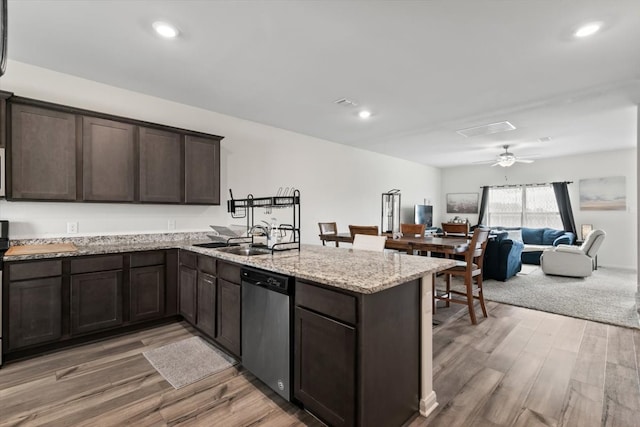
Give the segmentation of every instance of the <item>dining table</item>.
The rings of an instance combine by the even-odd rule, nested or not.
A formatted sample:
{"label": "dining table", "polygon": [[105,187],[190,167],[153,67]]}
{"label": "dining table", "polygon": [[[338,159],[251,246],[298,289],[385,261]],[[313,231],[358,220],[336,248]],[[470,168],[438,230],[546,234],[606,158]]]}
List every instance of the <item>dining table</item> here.
{"label": "dining table", "polygon": [[[392,249],[406,252],[413,255],[417,252],[440,253],[448,255],[454,255],[464,253],[468,248],[470,240],[464,237],[434,236],[415,236],[403,235],[394,239],[392,235],[388,235],[385,244],[385,249]],[[353,239],[349,233],[337,233],[335,234],[319,234],[321,240],[330,241],[335,241],[345,243],[353,243]]]}

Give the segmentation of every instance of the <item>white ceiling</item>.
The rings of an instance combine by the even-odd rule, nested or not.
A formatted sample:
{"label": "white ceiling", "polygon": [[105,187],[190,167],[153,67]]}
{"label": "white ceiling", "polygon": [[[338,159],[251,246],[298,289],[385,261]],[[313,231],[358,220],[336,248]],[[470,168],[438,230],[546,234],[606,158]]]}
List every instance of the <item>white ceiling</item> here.
{"label": "white ceiling", "polygon": [[[167,1],[60,1],[10,0],[8,54],[15,60],[289,130],[438,167],[446,167],[494,159],[507,143],[518,157],[548,157],[635,147],[637,143],[637,105],[640,101],[640,2],[636,0],[525,1],[453,0],[411,1]],[[505,120],[512,122],[518,130],[486,136],[463,138],[454,130]],[[150,23],[163,18],[180,27],[181,37],[170,42],[154,36]],[[604,31],[588,39],[576,40],[570,36],[577,25],[592,20],[604,21]],[[335,105],[334,101],[346,96],[374,112],[367,122],[357,118],[357,108]],[[551,142],[538,142],[541,137],[552,137]]]}

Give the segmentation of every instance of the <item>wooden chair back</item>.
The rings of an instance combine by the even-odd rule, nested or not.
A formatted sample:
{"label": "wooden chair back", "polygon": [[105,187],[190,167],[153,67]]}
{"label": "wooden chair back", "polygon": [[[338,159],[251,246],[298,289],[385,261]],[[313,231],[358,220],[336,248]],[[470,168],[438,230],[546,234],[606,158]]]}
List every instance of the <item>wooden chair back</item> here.
{"label": "wooden chair back", "polygon": [[415,235],[424,236],[425,230],[425,224],[415,224],[401,223],[400,226],[400,232],[404,235],[409,235],[413,236]]}
{"label": "wooden chair back", "polygon": [[472,239],[469,245],[469,248],[465,254],[465,258],[469,261],[469,258],[472,263],[477,265],[481,269],[483,264],[484,252],[486,248],[488,242],[488,238],[490,233],[490,229],[486,228],[478,228],[474,230]]}
{"label": "wooden chair back", "polygon": [[[448,307],[450,302],[467,305],[472,324],[477,324],[474,306],[474,300],[479,300],[484,317],[488,317],[483,295],[482,271],[484,256],[490,231],[488,228],[476,228],[468,248],[464,254],[465,262],[459,262],[454,266],[442,271],[446,278],[446,289],[443,294],[439,294],[436,289],[434,280],[433,293],[433,309],[435,313],[437,299],[445,301]],[[464,291],[451,288],[451,276],[463,277],[465,287]],[[475,281],[476,289],[472,288]]]}
{"label": "wooden chair back", "polygon": [[349,225],[349,228],[352,239],[355,239],[355,235],[358,234],[371,235],[375,235],[375,236],[379,235],[379,230],[378,226],[367,226]]}
{"label": "wooden chair back", "polygon": [[[320,237],[322,241],[323,246],[327,245],[326,244],[326,240],[322,239],[322,235],[334,235],[338,234],[337,223],[335,222],[319,222],[318,224],[320,232]],[[336,247],[339,247],[339,242],[336,241],[335,244]]]}

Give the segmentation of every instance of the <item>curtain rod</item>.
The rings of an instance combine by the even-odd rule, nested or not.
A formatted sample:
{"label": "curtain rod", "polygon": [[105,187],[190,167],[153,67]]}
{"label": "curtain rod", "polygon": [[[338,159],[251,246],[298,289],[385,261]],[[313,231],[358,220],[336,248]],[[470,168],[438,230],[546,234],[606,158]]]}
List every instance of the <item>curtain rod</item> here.
{"label": "curtain rod", "polygon": [[[489,188],[506,188],[525,187],[529,187],[546,186],[554,183],[534,183],[532,184],[510,184],[506,185],[486,186],[481,186],[480,188],[488,187]],[[565,181],[562,183],[570,184],[574,183],[571,181]]]}

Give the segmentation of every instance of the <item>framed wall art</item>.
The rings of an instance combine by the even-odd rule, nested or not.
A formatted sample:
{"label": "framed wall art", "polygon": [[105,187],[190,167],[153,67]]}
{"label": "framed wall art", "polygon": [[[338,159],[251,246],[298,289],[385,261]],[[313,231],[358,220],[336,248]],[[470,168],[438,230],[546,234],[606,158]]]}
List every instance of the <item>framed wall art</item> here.
{"label": "framed wall art", "polygon": [[478,203],[479,199],[479,193],[447,193],[446,198],[446,212],[450,213],[477,214],[479,207]]}
{"label": "framed wall art", "polygon": [[619,210],[626,210],[626,183],[624,175],[614,177],[582,179],[579,182],[580,210],[600,210],[604,211]]}

